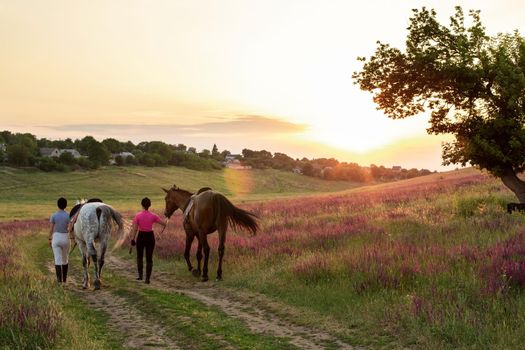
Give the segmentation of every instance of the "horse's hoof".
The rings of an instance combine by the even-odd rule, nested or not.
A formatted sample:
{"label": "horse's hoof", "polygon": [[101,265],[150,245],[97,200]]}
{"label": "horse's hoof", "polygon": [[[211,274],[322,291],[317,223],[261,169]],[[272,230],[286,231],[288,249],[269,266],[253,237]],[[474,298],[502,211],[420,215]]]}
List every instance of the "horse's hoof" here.
{"label": "horse's hoof", "polygon": [[222,281],[222,277],[216,277],[216,282],[218,282]]}
{"label": "horse's hoof", "polygon": [[83,284],[82,289],[84,289],[84,290],[88,288],[88,286],[84,285]]}
{"label": "horse's hoof", "polygon": [[208,277],[202,277],[201,282],[207,282],[208,281]]}
{"label": "horse's hoof", "polygon": [[191,271],[193,276],[195,277],[199,277],[201,275],[201,271],[197,269],[194,269]]}
{"label": "horse's hoof", "polygon": [[101,282],[99,281],[95,281],[94,284],[94,288],[95,290],[99,290],[101,286]]}

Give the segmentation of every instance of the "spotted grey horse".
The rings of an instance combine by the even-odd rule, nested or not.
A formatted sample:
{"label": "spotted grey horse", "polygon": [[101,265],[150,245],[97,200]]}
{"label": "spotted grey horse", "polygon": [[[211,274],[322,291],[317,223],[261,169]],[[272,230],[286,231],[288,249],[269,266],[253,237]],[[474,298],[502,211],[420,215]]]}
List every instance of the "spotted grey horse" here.
{"label": "spotted grey horse", "polygon": [[[93,203],[87,203],[82,206],[79,211],[78,217],[74,225],[74,231],[75,239],[81,253],[84,271],[83,274],[83,281],[82,285],[85,290],[89,284],[88,267],[91,259],[94,265],[94,285],[95,289],[100,289],[101,284],[100,279],[101,270],[104,264],[104,258],[108,244],[109,238],[115,222],[121,236],[123,228],[123,221],[121,215],[109,205],[98,202]],[[98,243],[99,252],[98,253],[95,244]]]}

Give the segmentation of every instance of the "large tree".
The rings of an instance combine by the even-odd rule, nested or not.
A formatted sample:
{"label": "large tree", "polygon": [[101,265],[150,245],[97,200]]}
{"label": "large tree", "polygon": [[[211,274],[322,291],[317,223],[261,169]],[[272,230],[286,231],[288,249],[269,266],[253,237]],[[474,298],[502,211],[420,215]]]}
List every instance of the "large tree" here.
{"label": "large tree", "polygon": [[92,162],[95,168],[96,168],[102,165],[106,165],[110,158],[111,154],[103,144],[97,141],[90,144],[87,150],[88,159]]}
{"label": "large tree", "polygon": [[400,119],[430,111],[430,126],[427,131],[433,134],[453,134],[454,141],[443,144],[443,161],[445,165],[457,163],[464,165],[469,164],[485,169],[502,180],[505,185],[516,194],[520,202],[525,202],[525,182],[516,175],[525,171],[525,39],[516,31],[510,34],[499,34],[494,37],[487,36],[478,11],[469,11],[470,24],[466,25],[462,8],[456,7],[455,13],[451,18],[448,27],[437,22],[435,11],[426,9],[414,10],[409,25],[405,49],[401,50],[379,42],[375,54],[369,58],[360,58],[364,63],[362,70],[353,74],[356,83],[364,90],[372,92],[374,101],[390,118]]}

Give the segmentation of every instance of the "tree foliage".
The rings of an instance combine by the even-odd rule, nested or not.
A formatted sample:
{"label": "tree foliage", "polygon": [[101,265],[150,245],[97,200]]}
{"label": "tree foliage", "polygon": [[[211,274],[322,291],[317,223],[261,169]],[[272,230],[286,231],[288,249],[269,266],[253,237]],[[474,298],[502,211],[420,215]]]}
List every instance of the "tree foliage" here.
{"label": "tree foliage", "polygon": [[446,27],[437,21],[435,11],[424,8],[413,10],[404,51],[379,42],[375,54],[368,59],[360,58],[364,63],[362,70],[353,74],[354,79],[361,89],[372,92],[374,103],[391,118],[400,119],[416,115],[426,111],[430,111],[430,126],[427,131],[433,134],[453,134],[454,140],[443,145],[443,160],[445,165],[456,163],[464,165],[469,163],[489,171],[500,178],[521,200],[525,202],[525,183],[521,183],[516,174],[525,170],[525,74],[525,39],[517,32],[488,37],[481,22],[479,11],[469,11],[470,25],[466,24],[464,13],[460,7],[456,7],[455,13],[450,19],[450,24]]}
{"label": "tree foliage", "polygon": [[[161,167],[170,165],[184,167],[195,170],[205,171],[218,170],[225,166],[224,159],[232,153],[227,150],[219,151],[218,147],[214,144],[211,151],[205,149],[197,153],[194,147],[188,147],[182,144],[172,145],[159,141],[144,141],[135,146],[131,141],[122,142],[112,138],[106,139],[100,142],[90,135],[74,141],[70,139],[60,140],[37,139],[33,134],[13,134],[8,131],[2,131],[0,135],[0,143],[5,144],[8,153],[5,160],[0,151],[0,163],[5,162],[13,166],[34,166],[44,171],[69,171],[79,169],[95,169],[103,165],[107,165],[110,158],[110,152],[117,151],[133,152],[129,154],[112,154],[113,164],[120,166],[141,165],[151,167]],[[300,159],[295,159],[284,153],[243,149],[242,154],[232,155],[237,160],[254,168],[265,169],[270,168],[286,171],[301,172],[307,176],[323,178],[329,180],[363,182],[371,180],[382,181],[391,181],[416,176],[426,175],[429,170],[404,169],[400,172],[395,172],[382,166],[380,175],[374,176],[375,165],[370,170],[355,163],[340,162],[334,158]],[[36,146],[62,149],[59,157],[40,155]],[[69,148],[81,150],[81,156],[77,158],[63,148]]]}
{"label": "tree foliage", "polygon": [[22,144],[12,144],[7,147],[7,159],[9,163],[18,166],[26,166],[30,164],[30,160],[31,154],[30,149]]}
{"label": "tree foliage", "polygon": [[108,162],[110,157],[110,153],[102,143],[95,141],[89,145],[87,151],[88,159],[93,163],[95,167],[98,167],[102,165],[106,165]]}

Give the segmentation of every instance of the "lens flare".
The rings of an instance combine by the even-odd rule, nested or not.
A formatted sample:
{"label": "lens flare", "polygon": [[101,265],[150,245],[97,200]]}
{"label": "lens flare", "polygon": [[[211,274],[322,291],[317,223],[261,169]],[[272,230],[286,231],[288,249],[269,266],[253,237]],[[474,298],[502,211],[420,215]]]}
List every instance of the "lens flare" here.
{"label": "lens flare", "polygon": [[236,196],[251,193],[254,185],[252,174],[249,170],[241,170],[226,168],[224,171],[224,181],[229,192]]}

